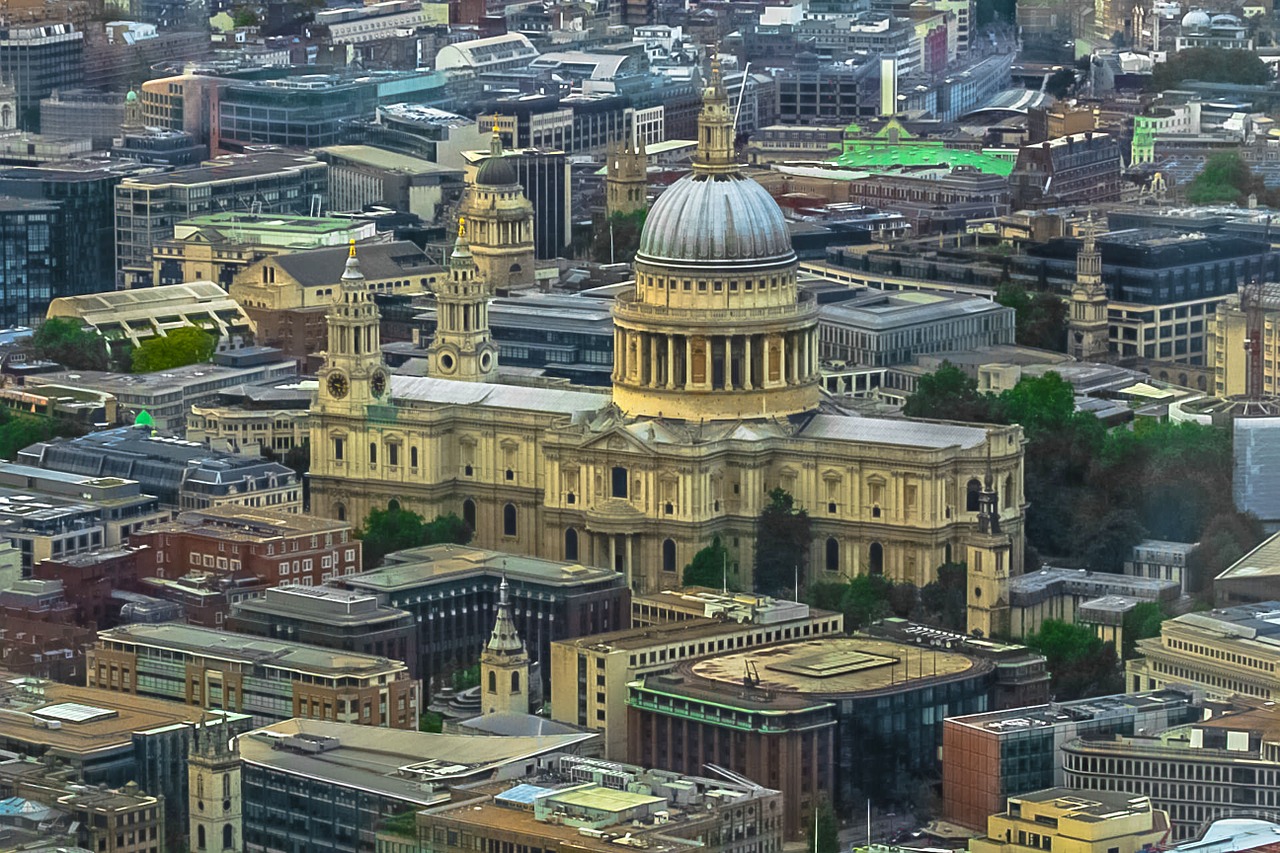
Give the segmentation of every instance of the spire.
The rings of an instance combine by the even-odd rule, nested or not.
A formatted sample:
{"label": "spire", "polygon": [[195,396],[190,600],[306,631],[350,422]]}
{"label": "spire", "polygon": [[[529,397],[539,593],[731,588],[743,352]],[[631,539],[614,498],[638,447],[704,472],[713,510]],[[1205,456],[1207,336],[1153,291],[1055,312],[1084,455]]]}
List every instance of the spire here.
{"label": "spire", "polygon": [[512,615],[509,599],[509,583],[504,575],[499,588],[499,596],[497,613],[493,630],[489,641],[486,647],[487,651],[502,654],[519,654],[525,652],[525,646],[516,629]]}
{"label": "spire", "polygon": [[712,58],[709,83],[703,93],[703,105],[698,120],[698,149],[694,165],[697,172],[704,174],[711,173],[737,171],[739,166],[736,160],[734,145],[734,120],[723,82],[718,52]]}
{"label": "spire", "polygon": [[360,269],[356,251],[356,239],[350,239],[349,254],[344,271],[341,277],[342,282],[364,281],[364,277]]}
{"label": "spire", "polygon": [[504,152],[502,140],[499,127],[498,115],[495,113],[490,144],[490,155],[496,157],[501,157]]}
{"label": "spire", "polygon": [[990,437],[988,437],[986,466],[983,488],[979,495],[979,533],[997,535],[1001,534],[998,508],[998,496],[993,484],[993,478],[991,466],[991,454]]}

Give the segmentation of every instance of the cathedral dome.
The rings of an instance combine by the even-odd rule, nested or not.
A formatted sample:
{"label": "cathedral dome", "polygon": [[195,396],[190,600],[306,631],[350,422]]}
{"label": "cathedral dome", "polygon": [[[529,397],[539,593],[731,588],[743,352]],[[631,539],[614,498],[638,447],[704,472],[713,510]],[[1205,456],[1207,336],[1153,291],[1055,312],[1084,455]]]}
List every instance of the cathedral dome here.
{"label": "cathedral dome", "polygon": [[493,187],[504,187],[518,183],[515,168],[503,154],[491,155],[482,162],[477,171],[475,181],[477,185]]}
{"label": "cathedral dome", "polygon": [[679,180],[659,196],[648,215],[639,242],[638,259],[653,262],[742,262],[794,258],[786,222],[778,205],[762,186],[741,174],[708,174],[696,172]]}

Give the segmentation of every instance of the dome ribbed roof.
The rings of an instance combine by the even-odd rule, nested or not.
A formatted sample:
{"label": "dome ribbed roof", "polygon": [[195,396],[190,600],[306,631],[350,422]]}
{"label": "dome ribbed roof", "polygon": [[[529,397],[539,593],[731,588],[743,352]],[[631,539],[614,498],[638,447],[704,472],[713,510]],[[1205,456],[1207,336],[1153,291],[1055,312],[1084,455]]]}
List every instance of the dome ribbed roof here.
{"label": "dome ribbed roof", "polygon": [[486,158],[477,169],[475,181],[478,185],[482,185],[494,187],[501,186],[509,186],[519,182],[514,167],[507,158],[500,153]]}
{"label": "dome ribbed roof", "polygon": [[764,188],[754,181],[736,173],[710,175],[695,173],[682,178],[660,195],[647,216],[640,240],[638,255],[642,260],[657,262],[668,261],[724,263],[794,258],[794,254],[786,222],[779,206]]}

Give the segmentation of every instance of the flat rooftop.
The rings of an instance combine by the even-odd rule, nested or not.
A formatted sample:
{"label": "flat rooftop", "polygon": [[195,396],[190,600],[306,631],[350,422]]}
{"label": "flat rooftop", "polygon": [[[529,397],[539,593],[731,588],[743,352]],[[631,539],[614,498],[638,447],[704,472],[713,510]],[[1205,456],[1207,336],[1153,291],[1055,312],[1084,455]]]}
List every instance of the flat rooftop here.
{"label": "flat rooftop", "polygon": [[508,764],[527,762],[539,756],[570,749],[597,736],[591,733],[582,733],[528,737],[438,734],[292,718],[243,735],[238,740],[243,762],[287,774],[328,781],[339,786],[362,790],[423,807],[449,801],[445,785],[480,780]]}
{"label": "flat rooftop", "polygon": [[294,621],[308,621],[321,625],[356,625],[372,629],[379,626],[393,627],[398,623],[410,624],[412,617],[408,612],[380,604],[376,595],[367,592],[347,590],[326,586],[315,587],[290,586],[267,589],[262,597],[244,599],[233,606],[233,613],[260,613]]}
{"label": "flat rooftop", "polygon": [[910,682],[920,682],[960,675],[978,667],[980,662],[965,655],[917,647],[886,640],[860,637],[828,637],[763,647],[705,658],[690,664],[687,670],[697,677],[739,689],[746,671],[759,674],[758,688],[766,691],[827,696],[866,693],[898,689]]}
{"label": "flat rooftop", "polygon": [[708,618],[696,618],[687,620],[643,627],[632,628],[558,641],[570,644],[577,648],[606,653],[643,649],[671,642],[695,642],[702,639],[737,634],[758,627],[750,623],[745,624]]}
{"label": "flat rooftop", "polygon": [[1094,823],[1140,813],[1151,813],[1152,806],[1149,798],[1118,792],[1090,790],[1086,791],[1067,788],[1051,788],[1010,798],[1026,803],[1051,804],[1057,808],[1068,811],[1071,820]]}
{"label": "flat rooftop", "polygon": [[284,641],[237,634],[215,629],[175,623],[128,625],[98,632],[100,642],[117,642],[146,647],[175,650],[216,659],[268,666],[275,669],[307,674],[367,676],[406,671],[403,663],[373,656]]}
{"label": "flat rooftop", "polygon": [[201,166],[172,172],[151,175],[127,177],[121,185],[125,187],[140,187],[189,186],[210,183],[220,183],[249,180],[271,176],[305,167],[324,166],[311,155],[282,152],[266,152],[252,155],[232,155],[204,162]]}
{"label": "flat rooftop", "polygon": [[394,152],[368,145],[335,145],[322,148],[316,150],[342,160],[385,170],[411,175],[444,174],[455,174],[461,177],[463,170],[451,168],[420,158]]}
{"label": "flat rooftop", "polygon": [[1173,688],[1132,694],[1122,694],[968,715],[947,718],[948,723],[982,729],[998,733],[1024,731],[1030,729],[1074,725],[1080,723],[1190,705],[1193,701],[1193,694]]}
{"label": "flat rooftop", "polygon": [[432,582],[483,575],[504,575],[513,581],[555,586],[573,586],[586,583],[619,580],[622,575],[610,569],[536,558],[458,545],[433,545],[396,552],[388,556],[389,565],[342,579],[345,586],[384,592],[412,589]]}

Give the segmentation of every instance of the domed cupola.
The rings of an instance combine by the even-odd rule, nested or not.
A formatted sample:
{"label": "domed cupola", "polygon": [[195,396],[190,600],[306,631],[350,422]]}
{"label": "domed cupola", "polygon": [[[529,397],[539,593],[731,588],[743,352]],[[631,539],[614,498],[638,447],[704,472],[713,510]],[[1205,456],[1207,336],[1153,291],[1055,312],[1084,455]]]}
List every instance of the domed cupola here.
{"label": "domed cupola", "polygon": [[811,297],[799,298],[796,283],[797,263],[782,210],[764,188],[743,173],[734,150],[734,120],[724,88],[718,59],[714,59],[698,122],[698,147],[692,171],[663,192],[651,207],[640,238],[635,267],[636,290],[622,295],[615,306],[614,402],[628,415],[703,420],[784,416],[811,409],[818,403],[817,306]]}

